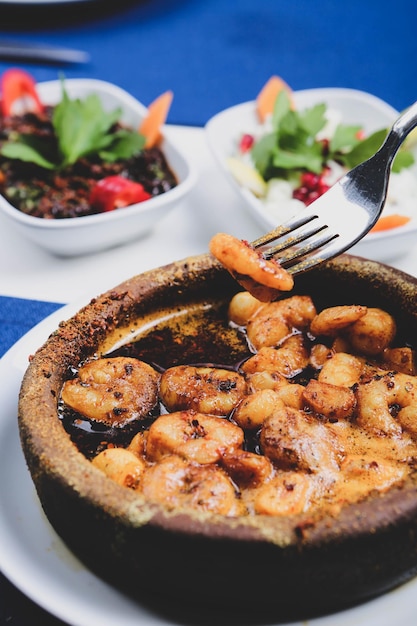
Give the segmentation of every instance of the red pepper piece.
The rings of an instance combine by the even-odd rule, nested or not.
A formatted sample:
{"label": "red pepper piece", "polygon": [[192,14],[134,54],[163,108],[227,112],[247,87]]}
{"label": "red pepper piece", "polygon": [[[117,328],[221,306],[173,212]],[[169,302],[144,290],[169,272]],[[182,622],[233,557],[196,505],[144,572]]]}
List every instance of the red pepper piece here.
{"label": "red pepper piece", "polygon": [[27,109],[36,113],[40,113],[45,109],[36,91],[36,83],[33,77],[25,71],[20,69],[11,68],[3,73],[0,86],[1,96],[1,108],[4,116],[9,116],[14,114],[14,105],[20,100],[24,101]]}
{"label": "red pepper piece", "polygon": [[90,196],[90,204],[97,210],[101,212],[106,212],[121,208],[150,199],[153,196],[144,190],[143,185],[127,179],[121,176],[114,175],[106,177],[98,181],[91,191]]}

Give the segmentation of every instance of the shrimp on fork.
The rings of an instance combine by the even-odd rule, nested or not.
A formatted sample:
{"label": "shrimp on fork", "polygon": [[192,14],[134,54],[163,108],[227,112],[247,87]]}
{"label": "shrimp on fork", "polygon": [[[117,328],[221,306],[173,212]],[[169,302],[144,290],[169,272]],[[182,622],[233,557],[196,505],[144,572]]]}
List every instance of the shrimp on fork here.
{"label": "shrimp on fork", "polygon": [[246,241],[237,239],[231,235],[223,233],[217,233],[210,241],[209,247],[212,254],[229,272],[235,279],[242,286],[261,302],[268,302],[278,297],[282,291],[289,291],[293,288],[294,282],[293,277],[274,259],[267,259]]}

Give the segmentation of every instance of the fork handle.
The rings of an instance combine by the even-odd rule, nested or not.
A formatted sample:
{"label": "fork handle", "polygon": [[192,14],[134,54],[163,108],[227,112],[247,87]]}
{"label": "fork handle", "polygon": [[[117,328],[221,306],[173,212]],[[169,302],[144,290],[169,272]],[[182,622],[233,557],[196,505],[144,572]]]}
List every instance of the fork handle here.
{"label": "fork handle", "polygon": [[383,144],[378,152],[384,151],[388,159],[388,163],[391,164],[397,151],[408,135],[417,125],[417,102],[416,102],[408,108],[394,123]]}

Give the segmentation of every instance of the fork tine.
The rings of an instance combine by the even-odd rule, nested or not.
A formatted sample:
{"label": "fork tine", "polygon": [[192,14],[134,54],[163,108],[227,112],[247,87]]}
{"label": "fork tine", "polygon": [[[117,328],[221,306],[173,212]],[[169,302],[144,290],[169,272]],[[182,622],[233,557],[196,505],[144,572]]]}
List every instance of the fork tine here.
{"label": "fork tine", "polygon": [[308,230],[303,230],[302,232],[295,235],[291,235],[287,233],[288,236],[284,236],[278,243],[267,249],[263,252],[263,256],[267,259],[277,255],[280,252],[293,247],[309,239],[318,234],[328,227],[325,225],[319,225],[315,227]]}
{"label": "fork tine", "polygon": [[317,219],[317,215],[310,214],[303,216],[296,216],[287,221],[286,223],[278,226],[271,231],[260,237],[251,243],[252,247],[257,248],[267,244],[276,239],[278,239],[303,226],[315,219]]}
{"label": "fork tine", "polygon": [[306,259],[303,259],[299,262],[290,266],[285,268],[288,273],[293,274],[298,274],[306,272],[328,260],[334,257],[335,255],[333,251],[321,254],[317,254]]}
{"label": "fork tine", "polygon": [[[297,266],[303,266],[308,265],[308,267],[312,267],[308,258],[310,254],[317,251],[321,248],[323,248],[339,236],[336,234],[325,234],[323,237],[313,240],[305,246],[292,249],[290,248],[276,259],[281,266],[288,270],[294,266],[295,262],[299,262]],[[322,256],[315,255],[314,258],[318,258],[322,259],[326,258],[326,253],[324,249]]]}

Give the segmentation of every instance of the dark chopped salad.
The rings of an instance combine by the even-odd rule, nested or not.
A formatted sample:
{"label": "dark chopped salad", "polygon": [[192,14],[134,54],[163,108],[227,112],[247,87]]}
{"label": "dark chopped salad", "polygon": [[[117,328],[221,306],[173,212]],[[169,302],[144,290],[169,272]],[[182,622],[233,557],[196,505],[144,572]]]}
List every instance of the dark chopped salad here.
{"label": "dark chopped salad", "polygon": [[[132,129],[120,123],[121,109],[108,112],[104,110],[97,94],[90,94],[83,100],[70,100],[62,80],[62,100],[55,106],[44,105],[39,99],[32,76],[21,70],[13,69],[4,73],[1,82],[0,135],[0,193],[17,209],[31,216],[48,219],[58,219],[85,216],[109,211],[147,200],[168,191],[177,185],[177,179],[158,143],[160,138],[159,128],[165,120],[172,97],[169,91],[150,105],[148,116],[139,129]],[[28,110],[18,111],[18,102],[27,105]]]}

